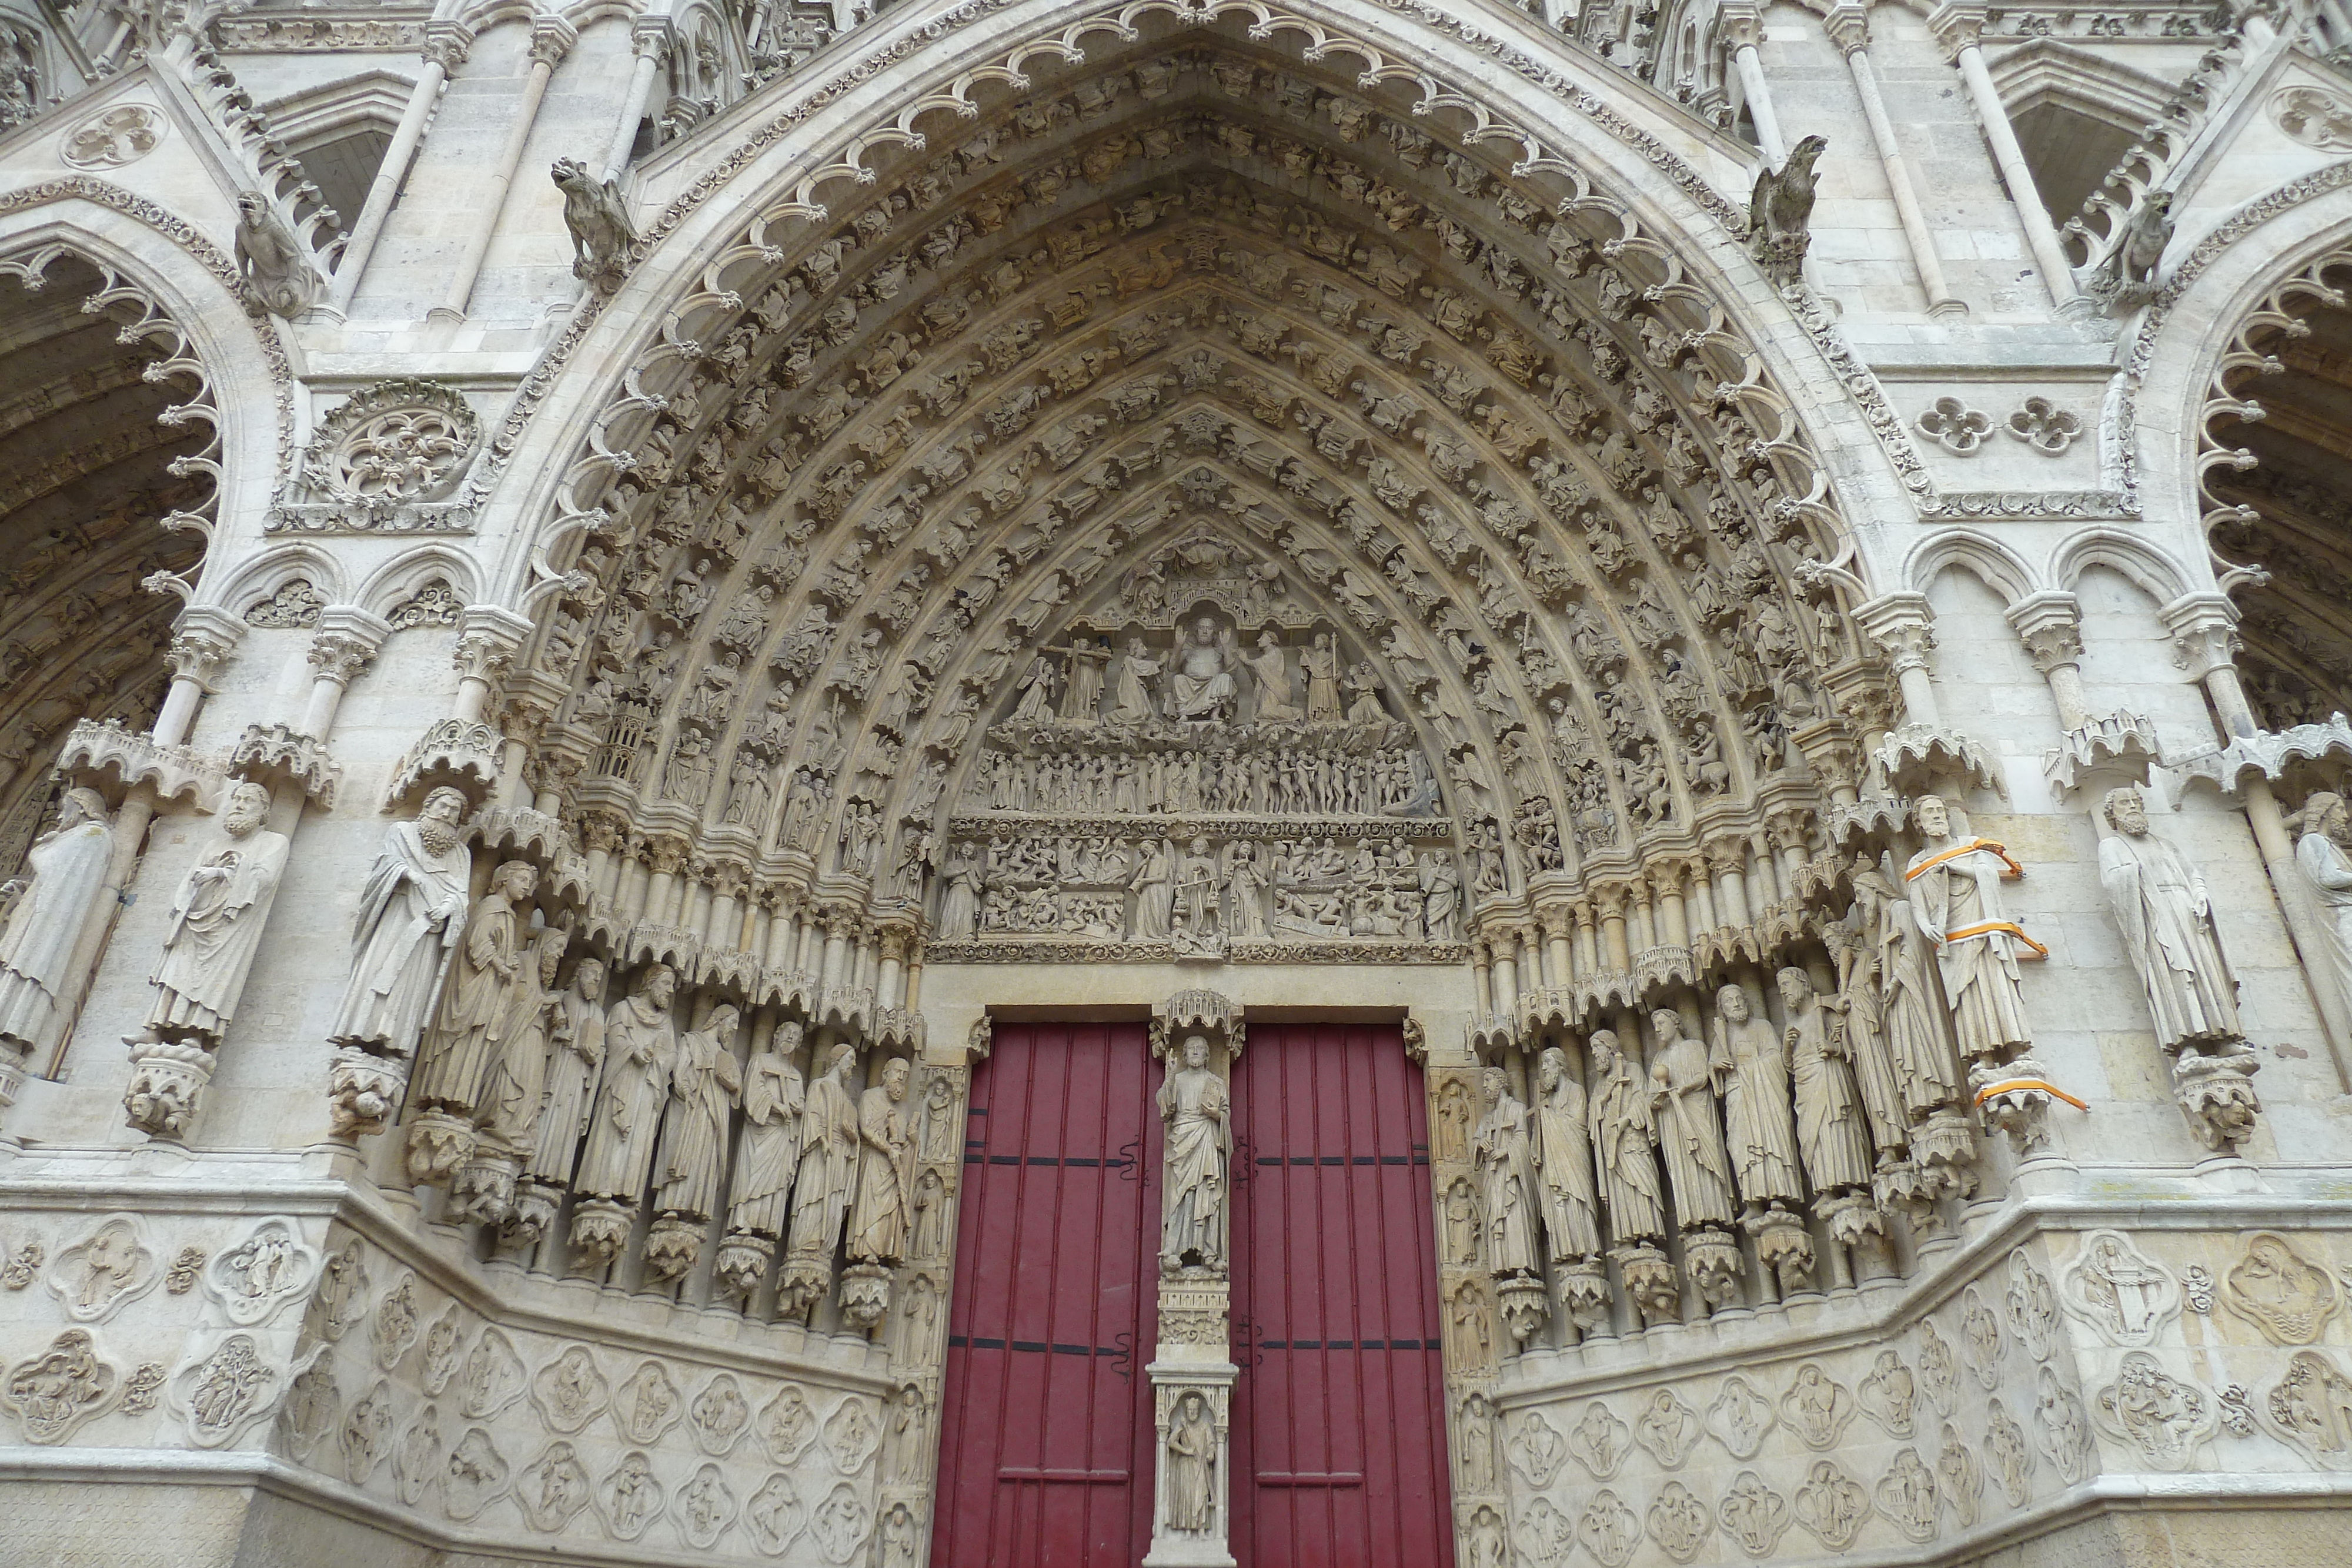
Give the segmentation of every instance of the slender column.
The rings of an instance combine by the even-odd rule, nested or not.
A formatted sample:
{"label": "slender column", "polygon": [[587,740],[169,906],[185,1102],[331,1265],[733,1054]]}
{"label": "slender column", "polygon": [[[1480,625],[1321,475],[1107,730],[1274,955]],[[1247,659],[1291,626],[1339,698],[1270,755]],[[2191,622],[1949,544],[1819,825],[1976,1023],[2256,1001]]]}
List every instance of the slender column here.
{"label": "slender column", "polygon": [[1975,111],[2054,305],[2063,309],[2081,298],[2059,235],[1981,52],[1979,38],[1984,15],[1980,8],[1946,4],[1929,16],[1928,22],[1938,43],[1960,72]]}
{"label": "slender column", "polygon": [[1789,150],[1779,126],[1759,51],[1761,32],[1760,14],[1753,3],[1720,6],[1717,19],[1725,39],[1732,45],[1734,66],[1756,133],[1759,146],[1769,166],[1777,169],[1786,159]]}
{"label": "slender column", "polygon": [[635,21],[632,35],[635,60],[624,111],[605,157],[599,181],[611,183],[626,170],[638,127],[649,102],[656,74],[667,59],[671,49],[670,23],[667,16],[646,16]]}
{"label": "slender column", "polygon": [[508,611],[490,605],[470,605],[466,608],[453,660],[460,677],[453,716],[467,725],[480,721],[489,707],[493,686],[510,664],[514,653],[532,629],[530,622]]}
{"label": "slender column", "polygon": [[191,735],[204,696],[211,692],[219,671],[246,632],[244,622],[215,607],[191,607],[183,612],[165,657],[174,674],[150,735],[160,745],[178,746]]}
{"label": "slender column", "polygon": [[429,23],[421,51],[425,64],[340,258],[331,287],[330,304],[340,312],[347,309],[394,204],[448,77],[467,59],[475,35],[472,29],[455,22]]}
{"label": "slender column", "polygon": [[2050,687],[2063,731],[2072,731],[2089,723],[2090,715],[2080,672],[2083,646],[2080,634],[2079,601],[2071,593],[2048,592],[2032,596],[2011,607],[2007,617]]}
{"label": "slender column", "polygon": [[1882,596],[1855,608],[1856,623],[1887,653],[1904,699],[1905,716],[1908,723],[1936,727],[1942,724],[1927,653],[1935,646],[1930,609],[1924,593],[1898,592]]}
{"label": "slender column", "polygon": [[315,633],[307,655],[313,671],[313,685],[300,726],[301,732],[322,743],[329,737],[341,701],[349,685],[373,658],[391,631],[388,622],[355,606],[335,606],[322,612],[320,630]]}
{"label": "slender column", "polygon": [[577,37],[576,29],[558,16],[542,14],[534,22],[529,50],[530,65],[516,116],[499,162],[485,180],[486,201],[469,234],[443,304],[430,314],[434,319],[463,319],[489,245],[498,229],[506,197],[521,160],[553,69]]}
{"label": "slender column", "polygon": [[1823,23],[1832,41],[1843,51],[1927,300],[1930,316],[1957,319],[1967,314],[1967,306],[1949,292],[1908,165],[1885,107],[1869,54],[1866,15],[1859,5],[1841,4],[1830,11]]}

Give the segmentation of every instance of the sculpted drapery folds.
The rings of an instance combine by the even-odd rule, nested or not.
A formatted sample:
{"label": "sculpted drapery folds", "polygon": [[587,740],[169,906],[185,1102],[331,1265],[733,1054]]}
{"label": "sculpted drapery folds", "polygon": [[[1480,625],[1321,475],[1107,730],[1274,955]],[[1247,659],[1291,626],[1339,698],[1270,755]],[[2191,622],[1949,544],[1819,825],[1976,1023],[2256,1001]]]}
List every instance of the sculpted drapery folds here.
{"label": "sculpted drapery folds", "polygon": [[670,1013],[675,998],[676,975],[667,965],[655,965],[641,977],[635,993],[613,1006],[605,1019],[604,1076],[597,1093],[592,1124],[573,1188],[578,1193],[633,1205],[642,1199],[655,1151],[655,1140],[678,1046]]}
{"label": "sculpted drapery folds", "polygon": [[2022,935],[2004,915],[1999,883],[2017,868],[2002,848],[1979,837],[1958,841],[1952,835],[1946,804],[1935,796],[1922,796],[1913,809],[1925,842],[1906,865],[1906,879],[1915,925],[1937,950],[1937,964],[1959,1049],[1971,1061],[1999,1060],[2031,1044],[2015,953]]}
{"label": "sculpted drapery folds", "polygon": [[558,999],[549,1023],[551,1048],[534,1146],[527,1169],[534,1179],[552,1185],[569,1184],[583,1140],[589,1131],[605,1053],[604,965],[593,957],[580,960],[569,988]]}
{"label": "sculpted drapery folds", "polygon": [[1176,1533],[1204,1534],[1215,1529],[1214,1482],[1219,1445],[1215,1421],[1204,1396],[1196,1390],[1186,1390],[1179,1398],[1169,1421],[1164,1472],[1166,1477],[1165,1529]]}
{"label": "sculpted drapery folds", "polygon": [[445,966],[463,937],[472,858],[457,829],[468,804],[460,790],[444,787],[427,793],[417,819],[394,825],[360,894],[349,983],[328,1038],[336,1044],[366,1048],[379,1054],[402,1057],[411,1054],[438,991]]}
{"label": "sculpted drapery folds", "polygon": [[1755,1015],[1746,989],[1736,984],[1719,989],[1711,1068],[1721,1086],[1727,1147],[1742,1199],[1754,1209],[1799,1202],[1804,1195],[1798,1170],[1796,1128],[1790,1111],[1790,1057],[1780,1031]]}
{"label": "sculpted drapery folds", "polygon": [[2151,831],[2143,798],[2136,789],[2110,791],[2101,809],[2114,833],[2099,841],[2100,873],[2128,953],[2140,976],[2158,1044],[2170,1051],[2190,1043],[2224,1042],[2242,1039],[2235,981],[2221,945],[2204,880],[2176,848]]}
{"label": "sculpted drapery folds", "polygon": [[1474,1135],[1474,1161],[1479,1178],[1486,1238],[1486,1261],[1496,1274],[1533,1273],[1538,1260],[1538,1211],[1529,1111],[1511,1092],[1507,1074],[1500,1068],[1487,1068],[1482,1077],[1487,1108]]}
{"label": "sculpted drapery folds", "polygon": [[1557,1046],[1546,1049],[1538,1058],[1535,1128],[1535,1156],[1540,1181],[1544,1224],[1549,1259],[1559,1262],[1599,1256],[1602,1245],[1588,1126],[1587,1095],[1564,1051]]}
{"label": "sculpted drapery folds", "polygon": [[495,870],[488,891],[468,913],[457,955],[449,968],[431,1030],[420,1051],[411,1092],[412,1103],[470,1113],[481,1104],[482,1087],[521,1019],[516,1002],[527,977],[529,902],[536,885],[536,870],[526,862],[508,861]]}
{"label": "sculpted drapery folds", "polygon": [[1173,1274],[1187,1267],[1222,1268],[1225,1259],[1230,1104],[1226,1082],[1209,1066],[1209,1045],[1205,1036],[1187,1035],[1181,1047],[1181,1065],[1172,1061],[1155,1101],[1165,1129],[1165,1184],[1160,1261],[1163,1273]]}
{"label": "sculpted drapery folds", "polygon": [[832,1047],[824,1069],[809,1086],[802,1124],[799,1165],[794,1182],[788,1248],[795,1258],[829,1262],[850,1207],[858,1171],[860,1149],[860,1112],[845,1083],[856,1057],[855,1046],[842,1041]]}
{"label": "sculpted drapery folds", "polygon": [[1168,677],[1171,695],[1170,716],[1176,719],[1209,719],[1229,716],[1239,694],[1233,669],[1239,662],[1230,629],[1221,629],[1214,619],[1203,615],[1195,620],[1175,653]]}
{"label": "sculpted drapery folds", "polygon": [[174,896],[162,956],[150,978],[156,992],[147,1021],[147,1038],[157,1040],[189,1039],[215,1047],[233,1015],[264,929],[289,847],[288,837],[264,827],[271,800],[267,788],[247,781],[232,789],[216,838],[185,875]]}
{"label": "sculpted drapery folds", "polygon": [[1841,956],[1841,992],[1865,1097],[1893,1092],[1882,1112],[1872,1098],[1873,1117],[1885,1116],[1890,1134],[1883,1141],[1898,1145],[1907,1124],[1959,1098],[1960,1087],[1948,1012],[1937,992],[1937,978],[1927,964],[1930,946],[1914,922],[1911,904],[1878,872],[1865,868],[1855,874],[1855,942],[1849,956]]}
{"label": "sculpted drapery folds", "polygon": [[729,1229],[774,1239],[783,1233],[792,1184],[797,1166],[807,1091],[802,1072],[790,1058],[801,1044],[802,1026],[790,1020],[780,1023],[767,1049],[754,1053],[745,1066],[742,1102],[744,1127],[730,1183]]}
{"label": "sculpted drapery folds", "polygon": [[2334,791],[2318,791],[2306,798],[2299,814],[2303,826],[2295,848],[2296,863],[2326,924],[2327,980],[2342,997],[2352,998],[2352,806]]}
{"label": "sculpted drapery folds", "polygon": [[896,1262],[906,1257],[913,1178],[914,1131],[906,1105],[912,1068],[905,1058],[892,1058],[881,1067],[880,1082],[866,1087],[859,1101],[859,1168],[848,1241],[849,1256],[857,1260],[883,1263]]}
{"label": "sculpted drapery folds", "polygon": [[509,1019],[503,1030],[503,1046],[489,1061],[484,1076],[478,1113],[483,1130],[495,1143],[526,1159],[533,1157],[551,1089],[550,1079],[555,1063],[550,1059],[571,1025],[556,980],[568,944],[568,934],[559,928],[542,928],[522,956],[520,970],[509,990]]}
{"label": "sculpted drapery folds", "polygon": [[1678,1221],[1685,1229],[1706,1223],[1728,1225],[1734,1218],[1732,1184],[1716,1100],[1714,1073],[1705,1046],[1683,1034],[1679,1014],[1662,1008],[1650,1015],[1656,1037],[1651,1071],[1651,1089],[1656,1118],[1657,1139],[1673,1187]]}
{"label": "sculpted drapery folds", "polygon": [[707,1218],[716,1212],[731,1115],[741,1088],[741,1075],[732,1051],[732,1039],[740,1016],[733,1004],[720,1003],[700,1028],[679,1035],[669,1082],[669,1104],[665,1112],[656,1169],[656,1213]]}
{"label": "sculpted drapery folds", "polygon": [[1621,1244],[1665,1235],[1663,1189],[1654,1151],[1658,1134],[1649,1089],[1635,1061],[1621,1051],[1614,1031],[1596,1030],[1588,1041],[1594,1082],[1590,1102],[1592,1141],[1612,1241]]}
{"label": "sculpted drapery folds", "polygon": [[1790,967],[1780,969],[1776,978],[1787,1019],[1783,1031],[1796,1101],[1797,1131],[1807,1174],[1816,1193],[1828,1193],[1867,1186],[1872,1169],[1871,1148],[1845,1044],[1835,1033],[1804,969]]}
{"label": "sculpted drapery folds", "polygon": [[104,801],[93,789],[76,788],[63,792],[57,825],[40,838],[26,858],[30,875],[9,915],[5,936],[0,936],[0,1042],[20,1057],[42,1044],[57,1019],[57,1005],[82,926],[104,883],[110,847],[110,822]]}

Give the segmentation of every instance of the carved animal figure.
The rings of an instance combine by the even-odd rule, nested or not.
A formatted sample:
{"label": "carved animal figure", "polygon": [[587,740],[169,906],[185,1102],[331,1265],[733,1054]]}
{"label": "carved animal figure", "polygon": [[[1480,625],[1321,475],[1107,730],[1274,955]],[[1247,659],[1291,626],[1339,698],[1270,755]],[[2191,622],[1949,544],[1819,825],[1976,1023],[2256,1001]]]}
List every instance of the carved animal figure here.
{"label": "carved animal figure", "polygon": [[238,221],[235,237],[235,251],[241,273],[265,308],[281,318],[293,319],[305,313],[315,301],[319,279],[304,244],[266,195],[258,192],[246,192],[237,198]]}
{"label": "carved animal figure", "polygon": [[1785,286],[1796,281],[1810,243],[1809,222],[1814,205],[1817,177],[1813,165],[1828,147],[1825,137],[1809,134],[1795,146],[1779,169],[1760,171],[1750,196],[1749,240],[1758,259],[1773,280]]}
{"label": "carved animal figure", "polygon": [[551,168],[551,178],[564,193],[564,219],[576,250],[572,272],[600,296],[611,294],[625,272],[627,254],[637,238],[614,181],[595,182],[583,163],[574,159],[561,159]]}

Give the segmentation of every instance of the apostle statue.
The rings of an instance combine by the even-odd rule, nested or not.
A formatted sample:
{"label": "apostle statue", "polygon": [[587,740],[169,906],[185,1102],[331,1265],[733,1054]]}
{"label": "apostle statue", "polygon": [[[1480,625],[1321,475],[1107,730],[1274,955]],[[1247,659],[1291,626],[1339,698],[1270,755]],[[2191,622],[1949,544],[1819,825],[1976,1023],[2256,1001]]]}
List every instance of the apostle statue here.
{"label": "apostle statue", "polygon": [[1926,842],[1904,872],[1914,923],[1935,949],[1960,1053],[1972,1061],[1997,1060],[2031,1045],[2014,946],[2025,940],[2021,927],[2005,918],[2000,891],[2000,879],[2022,872],[2002,845],[1979,838],[1954,839],[1945,801],[1925,795],[1915,803],[1914,813]]}
{"label": "apostle statue", "polygon": [[731,1003],[716,1006],[701,1028],[679,1036],[669,1084],[670,1103],[664,1120],[656,1167],[657,1185],[655,1208],[656,1213],[706,1218],[714,1213],[719,1201],[730,1117],[743,1082],[731,1046],[740,1014]]}
{"label": "apostle statue", "polygon": [[675,998],[676,977],[668,966],[656,964],[645,972],[634,995],[614,1005],[606,1016],[604,1071],[574,1188],[575,1192],[634,1206],[642,1197],[654,1153],[656,1129],[678,1048],[670,1012]]}
{"label": "apostle statue", "polygon": [[789,1244],[793,1255],[829,1265],[850,1206],[859,1162],[859,1113],[845,1081],[856,1057],[855,1047],[844,1040],[832,1046],[824,1071],[809,1085],[802,1124],[799,1164],[794,1184]]}
{"label": "apostle statue", "polygon": [[1658,1009],[1650,1015],[1657,1040],[1651,1071],[1652,1098],[1657,1119],[1658,1139],[1672,1182],[1679,1224],[1686,1230],[1708,1223],[1729,1225],[1733,1218],[1732,1184],[1715,1099],[1713,1073],[1704,1047],[1683,1034],[1679,1014],[1672,1009]]}
{"label": "apostle statue", "polygon": [[914,1130],[905,1107],[912,1071],[907,1059],[893,1057],[883,1064],[878,1083],[869,1085],[860,1098],[858,1123],[860,1147],[858,1176],[848,1241],[849,1257],[861,1261],[894,1263],[907,1256],[914,1164]]}
{"label": "apostle statue", "polygon": [[1727,1130],[1727,1145],[1743,1201],[1752,1210],[1801,1204],[1804,1192],[1799,1171],[1796,1131],[1790,1105],[1790,1065],[1781,1032],[1757,1016],[1744,988],[1733,983],[1718,990],[1712,1069],[1720,1086]]}
{"label": "apostle statue", "polygon": [[1171,1065],[1155,1101],[1165,1127],[1165,1185],[1161,1270],[1171,1275],[1188,1266],[1220,1267],[1225,1257],[1225,1205],[1227,1187],[1229,1093],[1224,1081],[1210,1067],[1207,1038],[1197,1034],[1185,1037],[1181,1048],[1181,1066]]}
{"label": "apostle statue", "polygon": [[1473,1148],[1486,1231],[1486,1260],[1495,1274],[1533,1273],[1536,1268],[1538,1211],[1535,1197],[1534,1162],[1528,1107],[1512,1093],[1507,1074],[1501,1067],[1486,1067],[1482,1078],[1488,1107],[1474,1135]]}
{"label": "apostle statue", "polygon": [[143,1040],[192,1040],[215,1049],[231,1019],[256,952],[289,852],[288,837],[263,827],[271,804],[267,788],[248,780],[234,787],[222,815],[218,837],[183,879],[173,904],[162,956],[150,979],[156,991]]}
{"label": "apostle statue", "polygon": [[0,936],[0,1046],[19,1061],[41,1045],[58,1020],[57,1009],[84,924],[104,887],[111,847],[110,825],[103,799],[93,789],[73,787],[61,795],[57,824],[35,842],[26,862],[29,874],[11,910],[5,936]]}
{"label": "apostle statue", "polygon": [[1213,721],[1229,717],[1238,692],[1232,668],[1239,662],[1231,632],[1221,632],[1213,618],[1200,616],[1180,641],[1169,676],[1171,700],[1169,716],[1181,720]]}
{"label": "apostle statue", "polygon": [[1621,1051],[1614,1030],[1595,1030],[1587,1043],[1592,1064],[1593,1084],[1590,1104],[1591,1137],[1612,1239],[1619,1244],[1663,1237],[1665,1229],[1662,1184],[1654,1153],[1657,1133],[1652,1104],[1637,1062]]}
{"label": "apostle statue", "polygon": [[1305,716],[1295,699],[1295,685],[1287,671],[1286,654],[1276,632],[1270,629],[1262,632],[1258,640],[1258,651],[1244,661],[1253,674],[1256,695],[1255,717],[1258,723],[1297,723]]}
{"label": "apostle statue", "polygon": [[2200,876],[2174,846],[2151,832],[2143,798],[2137,789],[2126,787],[2106,795],[2102,812],[2115,832],[2099,842],[2100,872],[2128,952],[2140,975],[2159,1045],[2170,1052],[2189,1043],[2230,1041],[2243,1038],[2237,1008],[2237,987],[2221,946],[2205,885]]}
{"label": "apostle statue", "polygon": [[752,1055],[744,1069],[742,1103],[744,1125],[730,1186],[729,1229],[774,1239],[783,1234],[792,1182],[797,1165],[803,1117],[808,1097],[803,1074],[791,1059],[802,1041],[802,1025],[789,1020],[780,1023],[767,1048]]}
{"label": "apostle statue", "polygon": [[535,1154],[550,1070],[550,1054],[556,1036],[568,1026],[563,996],[555,984],[570,935],[561,928],[541,928],[525,956],[522,970],[509,994],[509,1020],[503,1031],[504,1045],[488,1064],[478,1104],[479,1124],[493,1141],[527,1160]]}
{"label": "apostle statue", "polygon": [[[1960,1095],[1960,1077],[1955,1061],[1948,1014],[1937,994],[1937,978],[1927,964],[1927,943],[1913,921],[1912,907],[1878,872],[1864,868],[1854,877],[1859,967],[1851,977],[1867,991],[1874,979],[1874,998],[1846,1008],[1850,1039],[1857,1035],[1855,1018],[1864,1018],[1870,1035],[1854,1040],[1858,1059],[1871,1037],[1880,1040],[1905,1116],[1913,1121],[1937,1108],[1955,1103]],[[1876,1070],[1865,1064],[1862,1077],[1866,1090]]]}
{"label": "apostle statue", "polygon": [[1799,1140],[1813,1189],[1823,1194],[1868,1186],[1872,1166],[1871,1145],[1845,1041],[1832,1030],[1809,976],[1801,967],[1785,967],[1775,977],[1786,1019],[1782,1032],[1793,1081]]}
{"label": "apostle statue", "polygon": [[468,804],[462,791],[445,786],[428,792],[416,820],[394,825],[361,892],[349,980],[328,1039],[336,1045],[366,1048],[380,1055],[404,1057],[411,1054],[439,988],[444,967],[463,936],[472,861],[458,827]]}
{"label": "apostle statue", "polygon": [[1559,1263],[1598,1256],[1602,1248],[1587,1124],[1587,1096],[1563,1050],[1556,1046],[1546,1049],[1538,1058],[1537,1102],[1535,1107],[1535,1156],[1540,1181],[1541,1205],[1550,1260]]}
{"label": "apostle statue", "polygon": [[549,1028],[551,1049],[532,1154],[528,1164],[528,1174],[540,1182],[558,1186],[569,1184],[581,1140],[586,1135],[593,1106],[593,1096],[604,1059],[606,1027],[602,1000],[605,972],[601,960],[583,957],[575,969],[571,987],[558,999]]}
{"label": "apostle statue", "polygon": [[507,861],[495,869],[488,890],[467,916],[458,952],[450,967],[431,1030],[421,1048],[411,1091],[411,1105],[471,1113],[479,1105],[483,1086],[514,1022],[514,994],[522,982],[528,942],[529,903],[536,886],[536,869],[525,861]]}
{"label": "apostle statue", "polygon": [[2327,959],[2333,971],[2329,977],[2340,996],[2352,997],[2352,810],[2339,794],[2320,790],[2307,797],[2298,814],[2302,826],[2294,857],[2326,926]]}
{"label": "apostle statue", "polygon": [[1185,1389],[1170,1416],[1165,1460],[1166,1530],[1171,1533],[1205,1534],[1215,1529],[1214,1477],[1219,1445],[1215,1423],[1203,1394],[1197,1389]]}
{"label": "apostle statue", "polygon": [[1336,721],[1341,717],[1339,681],[1340,655],[1328,632],[1317,632],[1309,647],[1301,651],[1300,664],[1306,682],[1306,718],[1310,722]]}

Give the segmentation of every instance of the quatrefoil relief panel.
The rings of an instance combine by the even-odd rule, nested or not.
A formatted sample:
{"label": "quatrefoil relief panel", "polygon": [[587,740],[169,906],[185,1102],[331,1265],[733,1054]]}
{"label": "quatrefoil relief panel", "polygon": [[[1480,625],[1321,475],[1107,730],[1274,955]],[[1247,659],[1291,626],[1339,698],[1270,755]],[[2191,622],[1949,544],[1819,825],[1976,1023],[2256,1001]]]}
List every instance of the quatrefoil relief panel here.
{"label": "quatrefoil relief panel", "polygon": [[380,382],[358,392],[323,420],[310,448],[304,476],[312,495],[347,505],[386,506],[440,498],[458,482],[479,441],[479,422],[461,394],[451,387],[425,380],[404,379]]}
{"label": "quatrefoil relief panel", "polygon": [[2083,431],[2079,416],[2055,407],[2049,399],[2036,396],[2026,398],[2021,409],[2010,414],[2003,427],[2011,437],[2025,442],[2044,455],[2056,455],[2064,453]]}
{"label": "quatrefoil relief panel", "polygon": [[1980,410],[1969,408],[1958,397],[1948,396],[1937,399],[1933,406],[1916,420],[1916,428],[1950,453],[1966,455],[1977,452],[1993,425],[1990,417]]}

